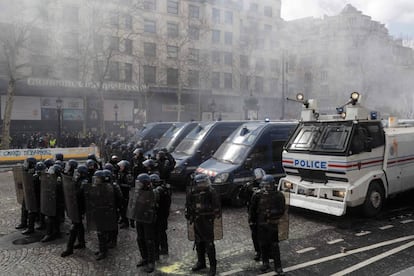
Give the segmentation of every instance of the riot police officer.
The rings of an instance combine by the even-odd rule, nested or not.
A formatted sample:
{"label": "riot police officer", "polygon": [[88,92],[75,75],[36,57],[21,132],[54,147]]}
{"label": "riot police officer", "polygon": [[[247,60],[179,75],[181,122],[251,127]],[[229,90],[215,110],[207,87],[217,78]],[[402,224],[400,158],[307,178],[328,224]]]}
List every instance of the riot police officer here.
{"label": "riot police officer", "polygon": [[159,205],[157,210],[156,225],[156,231],[157,233],[155,241],[155,252],[156,258],[159,258],[159,255],[168,255],[168,239],[166,231],[168,228],[168,219],[170,210],[171,202],[171,188],[169,184],[161,180],[157,174],[151,174],[150,177],[152,185],[159,195]]}
{"label": "riot police officer", "polygon": [[136,221],[137,241],[138,247],[142,258],[137,265],[137,267],[145,266],[145,272],[150,273],[154,271],[155,267],[155,237],[156,233],[155,229],[156,215],[156,211],[159,200],[159,196],[157,191],[153,190],[151,183],[150,177],[147,173],[143,173],[137,176],[134,191],[131,195],[131,198],[128,206],[128,210],[127,214],[129,218]]}
{"label": "riot police officer", "polygon": [[100,159],[99,161],[95,154],[88,154],[87,159],[89,159],[94,160],[97,164],[99,169],[102,170],[103,168],[102,162]]}
{"label": "riot police officer", "polygon": [[37,219],[39,224],[36,228],[36,230],[42,230],[46,228],[45,217],[40,211],[41,193],[41,176],[45,174],[46,174],[46,172],[47,166],[41,161],[40,161],[36,163],[35,168],[34,180],[36,197],[39,205],[39,210],[37,214],[38,215]]}
{"label": "riot police officer", "polygon": [[143,163],[146,159],[143,151],[141,148],[136,148],[133,152],[132,164],[133,166],[133,176],[135,180],[137,176],[142,173],[145,173],[146,171],[144,166]]}
{"label": "riot police officer", "polygon": [[150,175],[153,174],[158,174],[159,176],[159,172],[157,168],[157,163],[152,159],[147,159],[142,163],[145,169],[146,173]]}
{"label": "riot police officer", "polygon": [[[126,216],[126,210],[128,206],[129,194],[130,190],[133,185],[133,177],[131,173],[130,163],[126,160],[122,160],[116,164],[119,168],[118,179],[118,185],[120,186],[123,197],[121,212],[121,218],[120,222],[121,222],[120,228],[122,229],[124,228],[128,228],[130,224],[128,219]],[[131,226],[134,227],[134,223],[132,219],[131,222]]]}
{"label": "riot police officer", "polygon": [[262,265],[260,269],[263,272],[267,271],[270,267],[269,262],[270,257],[274,260],[274,269],[278,276],[283,274],[280,257],[278,230],[278,224],[279,220],[283,215],[286,208],[284,195],[279,191],[277,191],[274,178],[270,175],[264,175],[261,183],[262,189],[253,195],[249,212],[249,221],[257,223],[260,249],[262,260]]}
{"label": "riot police officer", "polygon": [[[246,204],[247,208],[247,212],[249,212],[252,197],[255,192],[259,191],[260,187],[259,187],[262,179],[265,174],[264,170],[260,168],[256,168],[254,171],[254,180],[243,185],[240,191],[239,196]],[[258,240],[257,231],[257,222],[253,220],[249,221],[249,225],[251,232],[251,236],[255,252],[254,260],[257,261],[261,260],[260,248]]]}
{"label": "riot police officer", "polygon": [[92,183],[92,179],[94,175],[94,174],[98,168],[98,165],[95,160],[91,159],[88,159],[85,164],[88,170],[88,182],[91,183]]}
{"label": "riot police officer", "polygon": [[206,267],[205,254],[207,253],[210,265],[210,269],[208,275],[212,276],[216,274],[216,265],[217,267],[216,254],[214,240],[220,238],[216,236],[214,224],[216,219],[221,219],[221,209],[219,197],[215,191],[211,186],[210,178],[204,174],[199,174],[194,177],[194,186],[189,189],[186,200],[186,208],[185,213],[186,217],[189,222],[189,232],[192,226],[193,228],[195,239],[195,243],[197,254],[197,263],[192,267],[192,271],[197,271]]}
{"label": "riot police officer", "polygon": [[157,152],[156,157],[156,165],[158,172],[159,170],[160,178],[163,180],[168,181],[170,177],[171,172],[174,168],[174,166],[166,156],[166,153],[163,151],[161,150]]}
{"label": "riot police officer", "polygon": [[[69,160],[65,167],[65,175],[62,176],[62,179],[66,208],[68,216],[72,221],[72,225],[70,231],[69,238],[66,246],[66,250],[62,252],[61,257],[65,257],[73,254],[73,249],[80,249],[85,248],[85,231],[82,219],[85,209],[84,205],[83,186],[88,183],[88,170],[86,166],[82,165],[78,167],[78,163],[74,160]],[[76,239],[79,242],[75,245]]]}

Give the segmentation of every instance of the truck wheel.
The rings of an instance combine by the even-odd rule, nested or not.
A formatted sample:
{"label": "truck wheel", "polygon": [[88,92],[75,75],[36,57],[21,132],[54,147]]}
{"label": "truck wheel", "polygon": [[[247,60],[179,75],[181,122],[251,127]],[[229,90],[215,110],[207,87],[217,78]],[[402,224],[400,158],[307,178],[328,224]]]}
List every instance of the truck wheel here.
{"label": "truck wheel", "polygon": [[231,205],[235,207],[241,207],[245,205],[245,203],[243,199],[239,197],[240,191],[240,189],[243,187],[241,186],[239,187],[237,187],[234,192],[232,197],[231,198]]}
{"label": "truck wheel", "polygon": [[369,217],[373,217],[379,214],[384,204],[385,197],[385,193],[383,188],[380,183],[376,182],[372,182],[369,187],[363,206],[363,212],[365,216]]}

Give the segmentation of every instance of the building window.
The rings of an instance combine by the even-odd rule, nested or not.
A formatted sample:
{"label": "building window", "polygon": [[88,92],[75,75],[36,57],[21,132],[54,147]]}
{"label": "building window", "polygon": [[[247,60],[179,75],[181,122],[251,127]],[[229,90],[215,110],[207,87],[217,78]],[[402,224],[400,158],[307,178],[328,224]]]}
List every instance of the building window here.
{"label": "building window", "polygon": [[249,68],[249,65],[248,56],[244,55],[240,55],[240,68],[247,69]]}
{"label": "building window", "polygon": [[144,9],[147,10],[155,11],[156,9],[156,0],[144,0]]}
{"label": "building window", "polygon": [[144,77],[143,75],[144,83],[151,84],[155,84],[156,82],[156,67],[152,66],[144,65],[143,67]]}
{"label": "building window", "polygon": [[272,30],[272,25],[266,24],[264,26],[264,30],[267,32],[271,32]]}
{"label": "building window", "polygon": [[248,91],[249,89],[249,77],[245,75],[240,75],[240,89],[243,91]]}
{"label": "building window", "polygon": [[199,40],[199,36],[200,30],[198,27],[194,26],[190,26],[188,30],[189,38],[193,40]]}
{"label": "building window", "polygon": [[167,12],[171,14],[177,14],[178,16],[178,10],[179,4],[177,0],[167,0]]}
{"label": "building window", "polygon": [[256,59],[256,71],[262,72],[264,69],[264,59],[260,57]]}
{"label": "building window", "polygon": [[220,64],[221,62],[221,56],[220,51],[212,51],[211,54],[211,59],[213,64]]}
{"label": "building window", "polygon": [[123,63],[120,72],[120,81],[129,82],[133,81],[132,80],[132,64],[128,63]]}
{"label": "building window", "polygon": [[232,32],[225,32],[225,44],[230,45],[232,45],[233,39]]}
{"label": "building window", "polygon": [[114,81],[119,81],[119,62],[110,62],[108,70],[108,75],[106,77],[107,80]]}
{"label": "building window", "polygon": [[258,12],[258,4],[256,3],[251,3],[250,6],[250,11],[256,13]]}
{"label": "building window", "polygon": [[144,19],[144,32],[151,33],[156,33],[156,22],[151,20]]}
{"label": "building window", "polygon": [[189,70],[188,75],[188,82],[190,87],[199,87],[200,85],[199,71],[193,70]]}
{"label": "building window", "polygon": [[129,39],[125,39],[124,46],[124,53],[130,55],[132,55],[132,48],[133,50],[132,44],[133,46],[133,41]]}
{"label": "building window", "polygon": [[30,34],[30,46],[33,50],[35,52],[45,52],[46,48],[47,50],[48,40],[48,35],[46,31],[35,28],[34,27]]}
{"label": "building window", "polygon": [[70,23],[78,23],[79,21],[79,9],[78,7],[68,6],[64,6],[63,9],[63,16],[62,18],[63,22]]}
{"label": "building window", "polygon": [[178,85],[178,69],[170,68],[168,68],[167,71],[167,85],[176,86]]}
{"label": "building window", "polygon": [[218,89],[219,87],[220,89],[220,73],[218,72],[213,72],[212,75],[212,88]]}
{"label": "building window", "polygon": [[31,62],[32,76],[34,77],[45,78],[49,77],[50,70],[50,66],[49,59],[47,56],[39,55],[33,56],[31,56]]}
{"label": "building window", "polygon": [[230,73],[224,73],[224,88],[228,89],[232,89],[232,74]]}
{"label": "building window", "polygon": [[77,59],[69,58],[65,58],[63,64],[63,70],[64,78],[70,80],[78,80],[79,78],[79,66],[78,61]]}
{"label": "building window", "polygon": [[79,49],[79,37],[78,33],[66,33],[64,36],[63,42],[64,44],[64,49],[70,51],[77,52]]}
{"label": "building window", "polygon": [[144,43],[144,56],[149,57],[156,57],[156,45],[155,43],[145,42]]}
{"label": "building window", "polygon": [[110,46],[109,46],[111,50],[118,51],[119,51],[119,37],[113,36],[111,37],[110,38]]}
{"label": "building window", "polygon": [[264,86],[263,84],[264,80],[263,77],[258,77],[258,75],[255,79],[255,91],[259,93],[263,93],[264,89],[263,90]]}
{"label": "building window", "polygon": [[212,43],[219,43],[220,41],[220,30],[212,30]]}
{"label": "building window", "polygon": [[177,23],[174,23],[170,22],[168,23],[167,24],[167,30],[168,38],[177,38],[179,35],[179,28]]}
{"label": "building window", "polygon": [[231,52],[225,52],[224,55],[224,64],[230,66],[234,65],[233,64],[233,56]]}
{"label": "building window", "polygon": [[133,19],[131,15],[126,14],[125,13],[124,18],[125,29],[130,30],[134,29],[133,28]]}
{"label": "building window", "polygon": [[227,24],[232,25],[233,23],[233,12],[229,11],[226,11],[225,14],[225,24]]}
{"label": "building window", "polygon": [[178,57],[178,47],[176,46],[167,45],[167,57],[173,59],[177,59]]}
{"label": "building window", "polygon": [[216,8],[213,8],[212,11],[212,19],[213,23],[218,24],[220,23],[220,10]]}
{"label": "building window", "polygon": [[191,5],[190,3],[189,8],[189,17],[192,18],[199,19],[200,17],[200,10],[199,6]]}
{"label": "building window", "polygon": [[197,64],[199,63],[199,59],[200,51],[199,49],[191,48],[189,48],[189,59],[192,64]]}
{"label": "building window", "polygon": [[272,7],[270,6],[265,6],[264,9],[264,16],[271,17],[272,17]]}
{"label": "building window", "polygon": [[271,59],[269,64],[270,70],[271,72],[275,73],[279,73],[280,71],[280,65],[279,60],[275,59]]}

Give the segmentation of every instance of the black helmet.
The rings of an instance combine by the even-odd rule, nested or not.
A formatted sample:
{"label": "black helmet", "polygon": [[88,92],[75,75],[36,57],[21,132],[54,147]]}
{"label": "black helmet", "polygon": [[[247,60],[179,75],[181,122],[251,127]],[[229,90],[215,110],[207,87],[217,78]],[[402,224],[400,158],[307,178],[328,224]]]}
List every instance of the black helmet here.
{"label": "black helmet", "polygon": [[105,182],[107,182],[111,183],[112,181],[113,174],[112,173],[110,170],[104,169],[103,171],[102,169],[105,178]]}
{"label": "black helmet", "polygon": [[260,184],[264,189],[268,191],[272,191],[275,190],[275,181],[273,176],[271,175],[264,175]]}
{"label": "black helmet", "polygon": [[160,150],[158,151],[156,157],[157,155],[157,159],[165,159],[166,157],[166,153],[164,151]]}
{"label": "black helmet", "polygon": [[84,165],[79,165],[76,170],[74,174],[75,181],[77,181],[79,179],[86,179],[88,176],[88,168]]}
{"label": "black helmet", "polygon": [[62,171],[62,167],[58,165],[54,164],[56,165],[54,165],[50,167],[49,168],[47,172],[48,174],[57,175],[59,176],[60,175]]}
{"label": "black helmet", "polygon": [[50,168],[53,164],[54,166],[54,160],[51,158],[49,158],[45,160],[44,163],[47,168]]}
{"label": "black helmet", "polygon": [[168,153],[169,152],[167,148],[165,147],[164,147],[159,150],[165,152],[163,153]]}
{"label": "black helmet", "polygon": [[149,188],[151,184],[151,180],[149,175],[146,173],[142,173],[138,175],[136,179],[136,187],[138,187],[138,189],[147,189]]}
{"label": "black helmet", "polygon": [[93,159],[88,159],[85,164],[89,171],[96,170],[97,170],[98,166],[96,162],[97,161],[91,160]]}
{"label": "black helmet", "polygon": [[36,163],[35,167],[35,171],[38,172],[44,171],[47,167],[46,166],[44,163],[45,162],[40,161]]}
{"label": "black helmet", "polygon": [[113,155],[111,158],[110,163],[112,164],[116,164],[120,161],[118,156],[117,155]]}
{"label": "black helmet", "polygon": [[98,184],[102,184],[110,181],[106,181],[107,179],[103,170],[96,170],[98,171],[94,171],[96,172],[94,173],[92,182],[94,185]]}
{"label": "black helmet", "polygon": [[87,159],[91,159],[95,161],[96,162],[98,162],[97,158],[95,154],[88,154]]}
{"label": "black helmet", "polygon": [[75,170],[78,166],[78,162],[76,160],[72,159],[71,159],[65,164],[64,173],[67,174],[73,174]]}
{"label": "black helmet", "polygon": [[23,167],[26,171],[30,169],[34,169],[37,162],[37,160],[33,157],[29,157],[24,160]]}
{"label": "black helmet", "polygon": [[121,150],[127,150],[127,144],[121,144],[120,147]]}
{"label": "black helmet", "polygon": [[211,183],[209,176],[205,174],[197,174],[194,178],[194,182],[197,187],[208,187],[212,184]]}
{"label": "black helmet", "polygon": [[160,184],[161,180],[158,174],[153,174],[149,175],[151,182],[154,186],[158,186]]}
{"label": "black helmet", "polygon": [[126,160],[122,160],[116,164],[118,165],[120,171],[122,172],[123,171],[128,171],[130,167],[130,163]]}
{"label": "black helmet", "polygon": [[112,172],[112,174],[114,170],[114,166],[110,163],[106,163],[103,168],[104,170],[108,170]]}
{"label": "black helmet", "polygon": [[54,165],[59,165],[62,169],[62,171],[64,167],[64,163],[60,160],[56,160],[54,163]]}
{"label": "black helmet", "polygon": [[254,169],[254,172],[255,180],[260,181],[261,181],[263,177],[266,173],[265,172],[262,168],[258,168]]}
{"label": "black helmet", "polygon": [[134,144],[133,142],[129,142],[127,145],[129,151],[130,150],[131,152],[132,148],[133,150]]}
{"label": "black helmet", "polygon": [[56,153],[55,156],[55,160],[65,161],[64,160],[64,155],[61,153]]}
{"label": "black helmet", "polygon": [[142,156],[143,154],[144,153],[142,148],[136,148],[133,152],[133,154],[138,156]]}

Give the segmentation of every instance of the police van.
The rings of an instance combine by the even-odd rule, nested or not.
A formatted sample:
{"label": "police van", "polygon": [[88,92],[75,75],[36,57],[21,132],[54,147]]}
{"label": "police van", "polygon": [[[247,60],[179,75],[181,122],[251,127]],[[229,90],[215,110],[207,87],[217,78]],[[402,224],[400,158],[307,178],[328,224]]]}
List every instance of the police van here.
{"label": "police van", "polygon": [[172,172],[170,180],[173,185],[180,186],[184,186],[190,184],[191,179],[191,175],[200,164],[211,157],[217,149],[235,129],[239,127],[244,121],[209,121],[207,122],[200,122],[180,143],[175,149],[172,154],[176,162],[176,166]]}
{"label": "police van", "polygon": [[146,156],[150,155],[154,153],[153,151],[157,151],[157,150],[165,148],[169,152],[173,152],[176,147],[185,137],[192,129],[198,125],[198,122],[194,121],[189,122],[181,122],[173,123],[170,127],[161,137],[151,150],[147,151],[145,155]]}
{"label": "police van", "polygon": [[349,207],[360,206],[365,216],[374,216],[378,214],[383,206],[386,198],[405,191],[414,188],[414,127],[405,125],[401,127],[392,120],[388,127],[384,127],[377,112],[367,110],[360,103],[360,93],[354,92],[348,102],[337,109],[337,114],[329,115],[320,115],[317,109],[316,101],[303,99],[303,95],[299,94],[296,100],[303,104],[303,108],[299,125],[288,141],[283,152],[283,166],[287,176],[279,180],[279,189],[290,192],[290,205],[338,216],[344,215]]}
{"label": "police van", "polygon": [[158,140],[171,126],[175,122],[151,122],[153,123],[148,123],[143,126],[137,133],[136,136],[136,140],[137,142],[143,150],[145,152],[154,147]]}
{"label": "police van", "polygon": [[298,123],[292,122],[280,121],[266,122],[252,121],[243,124],[233,132],[219,148],[211,158],[201,164],[196,171],[199,173],[205,173],[211,177],[213,186],[223,199],[230,199],[233,205],[238,205],[242,204],[242,200],[238,197],[240,188],[246,183],[253,180],[253,170],[256,168],[261,168],[268,174],[272,174],[277,180],[284,175],[282,164],[282,151],[283,147],[291,133],[295,128]]}

